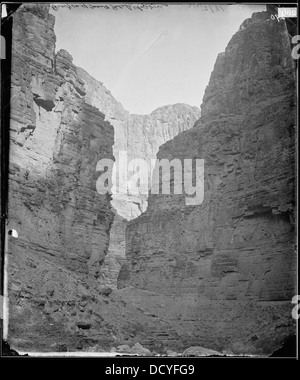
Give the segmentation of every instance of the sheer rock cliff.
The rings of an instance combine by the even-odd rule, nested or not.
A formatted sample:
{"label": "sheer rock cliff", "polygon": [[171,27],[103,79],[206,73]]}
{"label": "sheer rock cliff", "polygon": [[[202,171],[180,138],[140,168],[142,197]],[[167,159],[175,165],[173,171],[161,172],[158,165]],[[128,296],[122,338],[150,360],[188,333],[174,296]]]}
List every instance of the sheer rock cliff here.
{"label": "sheer rock cliff", "polygon": [[[135,346],[139,343],[153,351],[165,353],[166,349],[181,352],[194,345],[225,353],[267,355],[279,348],[286,338],[295,334],[291,300],[296,292],[295,206],[295,68],[291,53],[290,37],[284,21],[272,20],[268,12],[255,14],[244,22],[229,43],[224,53],[219,54],[203,99],[202,110],[182,104],[164,106],[147,115],[130,115],[102,84],[73,63],[71,55],[65,50],[55,51],[54,16],[49,13],[49,5],[23,4],[14,15],[12,62],[8,228],[18,230],[18,239],[8,235],[7,253],[9,312],[8,341],[13,348],[22,351],[60,351],[89,350],[91,346],[106,352],[119,345]],[[124,196],[116,186],[112,195],[100,195],[95,188],[100,173],[96,171],[97,162],[104,157],[117,161],[120,151],[127,151],[128,160],[157,158],[204,160],[204,199],[193,205],[189,194],[143,194]]]}
{"label": "sheer rock cliff", "polygon": [[[129,219],[141,212],[140,204],[146,202],[146,198],[137,197],[118,202],[118,195],[100,195],[95,188],[100,173],[96,171],[97,162],[103,158],[115,160],[120,150],[127,150],[129,159],[136,157],[150,158],[155,156],[159,145],[186,129],[191,128],[200,115],[200,109],[182,104],[162,107],[148,115],[130,115],[102,84],[74,65],[71,55],[65,50],[55,51],[54,16],[49,13],[49,5],[23,4],[13,15],[13,30],[9,178],[8,230],[15,229],[19,237],[8,236],[6,261],[8,270],[9,320],[8,338],[13,347],[19,350],[61,351],[65,350],[84,349],[96,344],[105,351],[118,344],[135,343],[144,340],[147,333],[140,326],[154,326],[157,321],[133,305],[127,305],[120,294],[111,291],[116,287],[117,274],[125,258],[125,231],[127,220],[117,213],[123,214]],[[140,138],[140,145],[133,137],[135,133]]]}
{"label": "sheer rock cliff", "polygon": [[[77,68],[78,75],[85,84],[86,102],[97,108],[105,114],[105,119],[114,127],[115,139],[113,150],[115,161],[116,174],[119,174],[119,164],[136,159],[142,159],[150,165],[151,159],[155,159],[159,148],[162,144],[171,139],[181,132],[193,127],[195,123],[199,118],[201,113],[198,107],[180,103],[160,107],[147,115],[130,114],[112,95],[104,86],[102,82],[97,81],[81,68]],[[134,219],[147,209],[148,194],[143,193],[133,194],[113,177],[112,202],[115,218],[111,230],[111,236],[108,254],[105,258],[99,280],[103,285],[108,284],[114,289],[116,288],[118,274],[125,257],[125,231],[128,220]],[[133,175],[128,170],[128,179]],[[151,172],[148,176],[151,180]]]}
{"label": "sheer rock cliff", "polygon": [[[295,90],[294,63],[291,54],[290,38],[284,21],[271,20],[269,12],[262,12],[245,21],[229,43],[224,53],[219,54],[203,99],[200,119],[193,128],[180,134],[159,148],[158,159],[203,159],[204,163],[204,199],[194,206],[187,203],[188,194],[150,194],[147,212],[128,223],[126,241],[126,262],[121,268],[117,286],[131,299],[134,292],[127,289],[137,289],[134,301],[170,323],[179,336],[178,340],[184,345],[188,342],[218,350],[229,350],[236,353],[269,354],[278,347],[287,336],[295,334],[295,322],[291,315],[292,306],[291,301],[296,292],[295,209]],[[174,177],[181,170],[175,167]]]}

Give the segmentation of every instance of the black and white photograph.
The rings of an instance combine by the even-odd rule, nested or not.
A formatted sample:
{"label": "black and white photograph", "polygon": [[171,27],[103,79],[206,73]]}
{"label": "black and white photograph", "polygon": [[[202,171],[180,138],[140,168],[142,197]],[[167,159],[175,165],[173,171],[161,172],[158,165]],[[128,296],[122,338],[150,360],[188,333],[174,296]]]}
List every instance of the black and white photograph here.
{"label": "black and white photograph", "polygon": [[[298,155],[297,84],[300,41],[297,4],[241,3],[125,3],[45,3],[38,2],[15,5],[1,3],[1,290],[2,356],[114,358],[114,364],[106,368],[102,375],[195,374],[195,365],[183,365],[187,358],[245,358],[298,357],[297,340],[298,307],[297,206]],[[179,366],[118,367],[118,358],[133,358],[172,358]]]}

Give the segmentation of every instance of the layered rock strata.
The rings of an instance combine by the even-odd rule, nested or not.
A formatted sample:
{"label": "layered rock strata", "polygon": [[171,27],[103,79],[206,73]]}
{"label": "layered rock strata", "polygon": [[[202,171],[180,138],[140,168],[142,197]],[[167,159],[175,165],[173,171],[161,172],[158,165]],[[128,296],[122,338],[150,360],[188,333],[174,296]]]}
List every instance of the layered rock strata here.
{"label": "layered rock strata", "polygon": [[[155,110],[148,115],[143,115],[131,114],[125,110],[121,103],[117,101],[105,87],[102,82],[97,81],[81,68],[77,68],[78,75],[85,84],[86,95],[85,98],[86,102],[95,107],[105,114],[105,119],[114,127],[115,139],[113,151],[118,166],[119,152],[126,152],[128,162],[133,159],[137,158],[141,158],[147,161],[155,159],[160,145],[171,139],[181,132],[193,127],[195,123],[199,118],[201,113],[198,107],[180,103],[161,107]],[[120,191],[118,183],[113,183],[116,187],[113,193],[112,203],[117,213],[126,220],[130,220],[140,215],[147,207],[147,197],[140,194],[136,196]]]}
{"label": "layered rock strata", "polygon": [[[111,205],[111,197],[98,194],[95,187],[98,176],[96,165],[101,158],[111,158],[126,147],[130,158],[150,158],[160,145],[175,134],[191,127],[199,116],[198,109],[180,105],[164,107],[147,116],[131,115],[116,101],[105,87],[73,64],[71,56],[63,50],[55,54],[54,16],[49,15],[49,5],[23,5],[14,15],[11,135],[9,185],[9,227],[18,230],[18,240],[9,235],[7,259],[9,271],[9,341],[14,349],[41,351],[87,350],[91,347],[106,351],[121,345],[135,346],[138,342],[150,349],[162,353],[167,349],[181,353],[190,346],[205,347],[222,352],[267,354],[278,348],[285,337],[295,332],[295,325],[291,315],[291,299],[295,292],[294,214],[295,202],[294,191],[295,81],[288,34],[284,22],[271,19],[268,13],[256,14],[244,23],[229,44],[225,52],[218,57],[202,106],[202,116],[193,129],[183,132],[160,148],[158,158],[204,158],[204,203],[192,206],[186,205],[185,195],[151,195],[148,210],[129,224],[126,247],[129,263],[123,261],[124,241],[122,237],[129,219],[139,214],[146,200],[139,196],[120,203],[120,215],[116,215]],[[120,265],[124,264],[119,277],[119,290],[112,291]],[[137,125],[141,141],[148,140],[145,144],[134,138]],[[105,258],[110,258],[110,265],[104,266]]]}
{"label": "layered rock strata", "polygon": [[[150,165],[151,159],[155,159],[160,145],[171,139],[179,133],[192,127],[200,116],[200,108],[181,103],[160,107],[148,115],[129,114],[123,107],[104,86],[102,82],[97,81],[81,68],[77,68],[78,75],[85,84],[86,94],[85,98],[86,102],[97,108],[106,115],[105,119],[114,127],[115,137],[113,152],[116,160],[115,165],[116,175],[119,176],[119,165],[125,154],[128,163],[134,159],[142,159]],[[102,267],[102,275],[100,280],[103,285],[108,282],[112,288],[116,289],[117,278],[121,265],[125,258],[125,230],[127,221],[138,216],[147,209],[148,194],[143,192],[134,194],[121,185],[118,178],[113,177],[112,202],[115,214],[115,221],[112,226],[109,250]],[[128,179],[133,174],[128,171]],[[149,183],[151,180],[151,174],[149,170]]]}
{"label": "layered rock strata", "polygon": [[[158,322],[152,316],[137,308],[126,304],[118,294],[110,293],[115,286],[119,269],[124,260],[124,241],[126,222],[111,205],[111,196],[98,194],[96,190],[96,182],[100,173],[96,171],[97,162],[104,157],[114,159],[113,153],[126,149],[139,157],[155,152],[159,144],[184,129],[192,127],[200,112],[198,108],[182,105],[168,106],[154,112],[158,117],[131,115],[116,101],[105,87],[73,64],[71,55],[62,49],[55,55],[54,15],[49,14],[49,5],[22,5],[14,15],[12,63],[12,80],[9,181],[9,229],[17,229],[18,239],[8,235],[8,252],[7,256],[9,296],[9,340],[14,348],[21,350],[61,351],[87,348],[96,344],[104,350],[109,351],[111,347],[126,343],[132,345],[145,339],[147,333],[142,326],[154,326]],[[153,139],[152,144],[148,149],[142,141],[139,149],[137,145],[128,148],[128,137],[138,125],[143,130],[139,131],[141,139]],[[190,117],[189,123],[185,124],[182,119]],[[140,197],[134,207],[139,210]],[[122,209],[126,210],[127,204],[120,203]],[[175,121],[174,131],[170,126]],[[155,133],[157,125],[162,127]],[[147,129],[152,136],[147,137]]]}
{"label": "layered rock strata", "polygon": [[186,205],[187,194],[151,194],[147,211],[129,223],[127,230],[126,249],[127,264],[122,266],[117,286],[131,297],[126,288],[130,286],[152,293],[146,300],[137,295],[135,301],[169,322],[179,335],[182,343],[193,340],[193,344],[220,350],[229,349],[236,353],[271,353],[290,334],[295,334],[295,322],[291,315],[291,300],[296,291],[295,209],[295,77],[289,37],[285,22],[272,20],[268,12],[254,14],[241,25],[240,30],[233,36],[224,53],[219,54],[203,99],[200,119],[193,128],[180,134],[160,147],[157,159],[204,159],[204,201],[197,205]]}
{"label": "layered rock strata", "polygon": [[113,158],[114,130],[101,111],[85,101],[86,91],[69,54],[62,50],[55,54],[54,17],[49,14],[49,5],[23,5],[14,15],[12,58],[12,84],[10,140],[9,189],[9,227],[18,231],[18,238],[9,237],[8,250],[9,319],[9,338],[15,345],[23,347],[46,347],[51,350],[49,340],[65,336],[73,342],[78,329],[101,323],[102,319],[93,314],[93,308],[88,312],[86,306],[93,289],[97,289],[101,265],[108,250],[111,225],[114,217],[109,196],[98,194],[95,187],[97,178],[96,165],[101,158]]}
{"label": "layered rock strata", "polygon": [[55,36],[53,32],[54,17],[48,13],[46,7],[24,6],[22,11],[17,12],[15,18],[13,49],[11,118],[10,133],[10,169],[9,176],[10,186],[9,213],[10,227],[19,231],[19,238],[11,249],[20,251],[32,249],[54,259],[75,270],[97,276],[101,264],[108,249],[110,226],[113,220],[113,213],[107,196],[98,194],[95,186],[97,178],[96,165],[101,158],[113,158],[112,148],[114,141],[113,127],[104,118],[104,114],[84,101],[85,91],[83,83],[78,77],[70,55],[64,51],[59,51],[55,56]]}

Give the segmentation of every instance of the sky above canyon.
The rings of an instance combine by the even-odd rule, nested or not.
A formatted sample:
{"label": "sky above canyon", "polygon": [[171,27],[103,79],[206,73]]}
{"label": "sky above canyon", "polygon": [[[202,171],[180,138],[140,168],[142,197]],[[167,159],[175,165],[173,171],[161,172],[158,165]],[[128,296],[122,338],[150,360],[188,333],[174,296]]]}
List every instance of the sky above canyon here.
{"label": "sky above canyon", "polygon": [[[51,13],[55,16],[56,50],[65,49],[73,56],[73,63],[81,67],[102,83],[112,94],[131,113],[146,114],[163,105],[181,103],[200,106],[207,85],[218,53],[222,52],[243,21],[254,13],[265,10],[265,5],[211,5],[170,4],[166,5],[154,3],[155,8],[151,8],[145,4],[139,8],[132,5],[130,10],[125,6],[116,8],[116,3],[81,4],[75,7],[70,4],[52,4]],[[92,5],[98,6],[91,9]]]}

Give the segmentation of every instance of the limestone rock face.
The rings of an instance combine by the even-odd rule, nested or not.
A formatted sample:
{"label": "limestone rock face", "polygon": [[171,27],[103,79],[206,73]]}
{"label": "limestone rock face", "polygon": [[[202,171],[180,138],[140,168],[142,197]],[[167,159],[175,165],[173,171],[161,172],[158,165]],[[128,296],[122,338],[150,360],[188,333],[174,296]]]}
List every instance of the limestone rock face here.
{"label": "limestone rock face", "polygon": [[[149,172],[149,183],[151,183],[151,160],[156,158],[156,154],[160,145],[171,139],[179,133],[192,127],[196,121],[200,116],[200,109],[184,104],[176,104],[158,108],[149,115],[129,115],[127,121],[127,132],[125,136],[122,134],[114,146],[114,154],[116,158],[116,166],[122,161],[122,156],[119,156],[119,152],[126,152],[127,162],[134,159],[143,159],[148,164]],[[106,272],[105,281],[109,280],[111,285],[116,288],[118,274],[122,264],[125,259],[125,233],[127,221],[132,219],[138,216],[147,209],[148,201],[148,194],[143,191],[133,195],[131,191],[127,192],[117,184],[113,196],[112,204],[116,210],[115,220],[111,230],[111,235],[109,251],[105,259],[102,272]],[[110,123],[114,124],[115,120],[109,119]]]}
{"label": "limestone rock face", "polygon": [[[10,183],[9,216],[10,226],[18,231],[19,235],[12,250],[34,250],[54,257],[57,261],[74,269],[97,276],[101,264],[108,249],[109,232],[113,217],[109,200],[105,195],[98,194],[95,187],[97,178],[96,165],[101,158],[113,158],[112,148],[114,141],[113,127],[104,119],[104,115],[96,108],[85,102],[83,83],[78,77],[70,55],[63,50],[54,55],[55,39],[53,31],[53,17],[45,11],[46,7],[24,6],[22,11],[16,13],[15,20],[16,25],[13,46],[10,167],[9,179]],[[33,56],[27,47],[35,48]]]}
{"label": "limestone rock face", "polygon": [[[111,205],[111,196],[98,194],[96,190],[96,182],[100,173],[96,171],[97,162],[104,157],[114,159],[114,154],[127,148],[128,128],[131,136],[137,124],[145,130],[138,133],[147,140],[145,117],[130,115],[102,84],[74,65],[70,54],[64,50],[55,53],[54,17],[49,12],[49,5],[23,5],[14,14],[12,66],[9,185],[9,228],[18,231],[18,239],[8,235],[8,254],[6,258],[9,271],[9,322],[8,337],[13,347],[19,350],[62,351],[81,349],[97,346],[109,351],[111,347],[130,342],[130,346],[144,340],[148,333],[143,331],[143,325],[152,327],[158,322],[154,318],[131,305],[127,305],[118,294],[113,294],[119,269],[124,261],[126,220]],[[161,130],[157,132],[158,140],[155,149],[155,135],[149,154],[155,152],[161,142],[172,137],[183,129],[190,128],[198,117],[200,110],[189,106],[176,105],[167,107],[165,111],[155,111],[160,119]],[[140,147],[128,148],[129,157],[133,157],[133,148],[140,157],[146,150],[142,142]],[[185,124],[172,114],[174,110],[187,119],[190,115],[189,122]],[[150,134],[154,133],[156,118],[151,116]],[[134,207],[139,210],[140,197],[136,197]],[[121,202],[121,209],[128,207]],[[175,125],[173,132],[171,126],[174,121]]]}
{"label": "limestone rock face", "polygon": [[[150,165],[151,159],[155,159],[160,145],[171,139],[182,131],[192,128],[200,116],[200,109],[186,104],[177,104],[160,107],[148,115],[141,115],[131,114],[127,111],[123,107],[104,86],[102,82],[97,81],[82,69],[78,68],[77,73],[83,82],[86,93],[85,100],[105,114],[105,119],[114,127],[115,139],[113,151],[116,160],[115,164],[116,176],[119,172],[119,164],[127,160],[127,164],[134,159],[144,159]],[[102,267],[102,274],[99,280],[103,283],[116,288],[117,278],[120,268],[125,259],[125,232],[127,221],[137,217],[147,209],[148,194],[143,192],[133,193],[127,192],[127,188],[122,185],[117,178],[113,178],[112,199],[115,215],[114,223],[111,230],[109,250]],[[151,173],[149,169],[149,183],[151,180]],[[128,179],[132,175],[128,170]]]}
{"label": "limestone rock face", "polygon": [[87,299],[97,288],[101,265],[108,250],[110,228],[114,217],[109,196],[97,194],[96,187],[97,174],[96,165],[101,158],[113,158],[114,130],[101,111],[85,101],[85,89],[69,54],[62,50],[55,55],[54,17],[49,14],[49,5],[23,5],[14,15],[12,62],[12,82],[9,181],[9,227],[17,230],[18,238],[9,237],[8,254],[10,315],[9,324],[9,338],[20,346],[50,346],[47,340],[53,330],[52,339],[70,339],[70,343],[77,331],[89,331],[102,320],[93,314],[93,308],[87,313]]}
{"label": "limestone rock face", "polygon": [[[9,342],[14,349],[39,351],[110,350],[121,345],[135,348],[134,352],[141,355],[141,348],[162,353],[167,349],[181,353],[189,347],[206,348],[220,352],[268,354],[278,347],[286,336],[296,331],[291,315],[291,299],[295,292],[294,215],[294,124],[294,71],[285,23],[270,20],[267,13],[258,14],[244,23],[217,61],[204,97],[201,120],[198,108],[179,104],[160,108],[149,115],[130,115],[102,84],[74,65],[68,52],[61,50],[55,54],[54,17],[49,14],[49,5],[22,5],[14,15],[11,104],[9,188],[9,228],[18,231],[18,239],[8,235]],[[129,196],[115,192],[112,196],[98,194],[96,164],[102,158],[117,158],[119,151],[127,150],[128,158],[153,158],[162,143],[158,158],[204,158],[204,203],[192,206],[186,204],[186,194],[169,195]],[[147,212],[129,222],[126,244],[123,237],[128,221],[143,211]],[[116,277],[121,266],[119,286],[116,290]],[[126,248],[128,261],[123,257]]]}
{"label": "limestone rock face", "polygon": [[[273,22],[267,12],[262,12],[245,21],[229,43],[224,53],[219,55],[206,90],[201,108],[202,116],[193,128],[180,134],[159,148],[158,159],[204,159],[204,201],[194,205],[187,205],[188,194],[151,194],[147,211],[129,223],[127,230],[126,249],[127,264],[122,267],[117,286],[123,289],[129,285],[158,295],[147,298],[147,307],[170,323],[180,336],[179,340],[184,343],[188,335],[192,335],[196,346],[209,347],[219,351],[228,349],[235,353],[271,353],[290,334],[295,334],[295,322],[291,317],[291,300],[296,292],[296,266],[294,216],[295,198],[295,88],[294,65],[285,22]],[[163,314],[167,308],[159,308],[158,299],[164,299],[164,305],[169,304],[173,312]],[[144,302],[141,295],[138,302]]]}
{"label": "limestone rock face", "polygon": [[[122,104],[118,102],[104,86],[102,82],[97,81],[82,69],[78,68],[77,72],[80,78],[84,81],[85,85],[86,94],[85,98],[88,103],[96,107],[107,116],[104,117],[114,127],[115,137],[113,152],[116,159],[116,166],[119,166],[119,152],[126,152],[128,162],[133,159],[137,159],[141,158],[147,161],[155,159],[159,146],[171,139],[181,132],[193,127],[195,123],[199,118],[201,113],[198,107],[180,103],[161,107],[155,110],[150,115],[141,115],[131,114],[123,108]],[[120,189],[119,182],[115,183],[113,179],[114,186],[112,203],[117,213],[126,220],[130,220],[140,215],[147,207],[147,195],[141,194],[135,195],[127,193],[126,189]]]}
{"label": "limestone rock face", "polygon": [[110,242],[107,255],[105,257],[103,264],[101,268],[101,275],[99,278],[99,282],[104,285],[108,286],[112,289],[116,289],[117,285],[117,280],[120,270],[122,266],[126,261],[125,254],[125,239],[127,223],[127,220],[123,218],[115,211],[114,220],[110,232]]}

